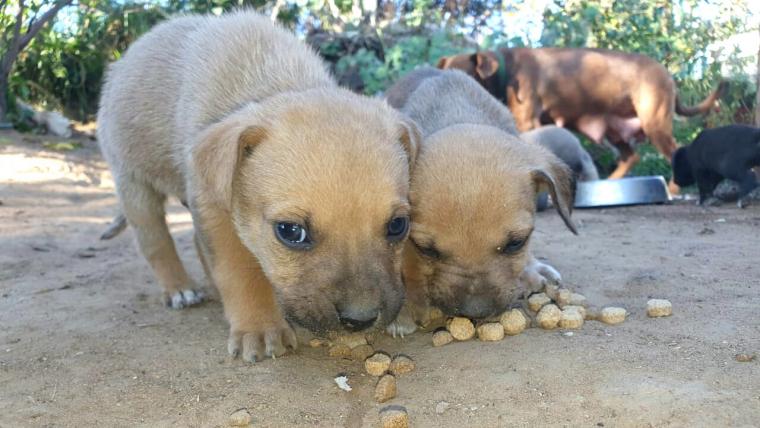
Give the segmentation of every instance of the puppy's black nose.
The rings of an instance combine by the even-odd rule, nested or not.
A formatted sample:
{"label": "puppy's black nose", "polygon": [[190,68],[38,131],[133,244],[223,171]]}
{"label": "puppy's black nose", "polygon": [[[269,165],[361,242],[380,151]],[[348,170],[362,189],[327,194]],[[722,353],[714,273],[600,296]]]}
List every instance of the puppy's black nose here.
{"label": "puppy's black nose", "polygon": [[377,315],[369,319],[360,320],[339,316],[340,321],[347,330],[356,332],[357,331],[365,330],[373,325],[377,319]]}

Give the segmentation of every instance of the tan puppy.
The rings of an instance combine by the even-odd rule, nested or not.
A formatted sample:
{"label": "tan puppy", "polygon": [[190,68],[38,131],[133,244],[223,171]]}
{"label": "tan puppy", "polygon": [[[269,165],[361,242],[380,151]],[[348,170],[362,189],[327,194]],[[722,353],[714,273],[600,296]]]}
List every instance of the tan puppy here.
{"label": "tan puppy", "polygon": [[412,205],[412,232],[404,253],[403,273],[407,290],[408,308],[388,330],[395,334],[406,334],[414,330],[413,320],[424,323],[428,305],[436,306],[448,315],[484,318],[501,313],[516,299],[550,281],[559,281],[559,274],[549,266],[538,262],[530,253],[529,245],[534,226],[536,192],[548,189],[565,224],[575,233],[575,228],[570,218],[573,196],[573,182],[571,173],[561,160],[539,145],[526,143],[520,139],[509,111],[464,73],[424,68],[409,74],[386,93],[389,102],[416,121],[424,137],[412,179],[410,198]]}
{"label": "tan puppy", "polygon": [[343,329],[354,330],[386,325],[395,318],[402,303],[401,250],[407,234],[409,209],[407,199],[410,165],[416,154],[415,131],[386,102],[359,96],[337,87],[316,55],[288,32],[253,12],[241,12],[220,17],[182,17],[160,25],[135,43],[110,70],[101,103],[98,140],[114,174],[124,216],[135,229],[140,247],[164,289],[169,306],[177,308],[198,303],[203,297],[181,264],[165,222],[164,203],[168,195],[184,200],[193,215],[197,247],[205,268],[220,292],[230,327],[229,352],[251,361],[282,354],[287,346],[296,347],[295,335],[286,319],[318,332]]}

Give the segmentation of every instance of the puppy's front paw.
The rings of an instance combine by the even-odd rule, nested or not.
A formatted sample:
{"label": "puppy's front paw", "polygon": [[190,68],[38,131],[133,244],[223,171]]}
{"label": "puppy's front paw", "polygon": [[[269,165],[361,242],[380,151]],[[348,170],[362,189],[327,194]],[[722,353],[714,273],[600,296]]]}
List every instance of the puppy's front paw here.
{"label": "puppy's front paw", "polygon": [[165,302],[166,306],[172,309],[181,309],[202,303],[206,299],[206,295],[202,290],[196,289],[186,289],[171,293],[166,293],[165,298]]}
{"label": "puppy's front paw", "polygon": [[399,337],[403,338],[405,336],[412,333],[417,330],[417,325],[411,312],[407,305],[404,305],[395,320],[387,326],[386,330],[393,338]]}
{"label": "puppy's front paw", "polygon": [[541,262],[534,258],[526,265],[526,266],[520,278],[521,281],[530,292],[539,292],[548,284],[559,284],[561,281],[561,276],[559,272],[551,266]]}
{"label": "puppy's front paw", "polygon": [[275,358],[281,356],[286,353],[288,347],[293,350],[297,349],[297,339],[294,331],[284,319],[279,322],[262,328],[231,329],[228,345],[228,351],[230,355],[234,357],[241,356],[244,361],[251,362],[261,361],[268,357]]}

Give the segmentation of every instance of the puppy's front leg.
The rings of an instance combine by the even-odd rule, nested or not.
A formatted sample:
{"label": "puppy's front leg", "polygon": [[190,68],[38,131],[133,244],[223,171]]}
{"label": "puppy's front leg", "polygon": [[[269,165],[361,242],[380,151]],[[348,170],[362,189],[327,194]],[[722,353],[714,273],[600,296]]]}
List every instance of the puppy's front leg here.
{"label": "puppy's front leg", "polygon": [[520,281],[525,289],[527,295],[536,292],[540,292],[548,284],[557,284],[561,282],[561,275],[555,268],[538,260],[531,254],[527,263],[520,277]]}
{"label": "puppy's front leg", "polygon": [[215,217],[213,226],[206,228],[205,233],[210,242],[212,255],[212,276],[221,296],[226,316],[230,324],[228,351],[233,356],[241,355],[244,360],[250,362],[260,361],[267,357],[275,357],[285,354],[287,346],[296,350],[297,341],[294,331],[283,317],[275,298],[272,286],[263,273],[258,261],[240,241],[231,222],[222,216]]}

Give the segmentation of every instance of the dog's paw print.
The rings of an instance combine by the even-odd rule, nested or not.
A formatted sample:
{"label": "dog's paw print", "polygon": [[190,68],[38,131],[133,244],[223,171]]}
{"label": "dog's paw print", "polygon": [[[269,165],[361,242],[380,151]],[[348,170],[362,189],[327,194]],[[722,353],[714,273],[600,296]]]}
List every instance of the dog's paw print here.
{"label": "dog's paw print", "polygon": [[165,300],[166,306],[172,309],[181,309],[202,303],[206,299],[206,295],[202,290],[192,289],[187,289],[172,293],[167,295]]}
{"label": "dog's paw print", "polygon": [[259,362],[269,357],[274,359],[285,354],[288,349],[297,350],[297,339],[294,330],[288,325],[286,321],[282,320],[279,324],[252,331],[246,331],[232,330],[228,342],[228,349],[229,353],[232,357],[236,357],[240,356],[244,361],[251,362]]}

